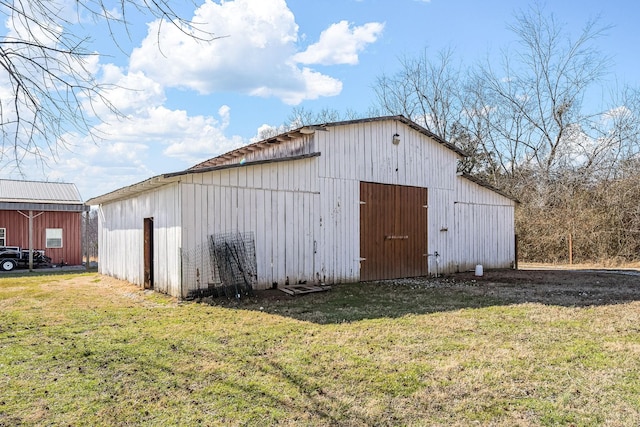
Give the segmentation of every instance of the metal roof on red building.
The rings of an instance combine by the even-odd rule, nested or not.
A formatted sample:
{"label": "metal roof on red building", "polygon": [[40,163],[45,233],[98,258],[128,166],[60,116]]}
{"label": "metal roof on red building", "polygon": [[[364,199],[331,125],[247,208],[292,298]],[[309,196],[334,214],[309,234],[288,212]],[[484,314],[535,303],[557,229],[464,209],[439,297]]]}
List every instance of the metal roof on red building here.
{"label": "metal roof on red building", "polygon": [[0,179],[0,209],[29,209],[31,208],[43,210],[47,208],[51,208],[51,210],[74,210],[82,211],[86,209],[79,192],[75,184],[69,183],[12,180]]}

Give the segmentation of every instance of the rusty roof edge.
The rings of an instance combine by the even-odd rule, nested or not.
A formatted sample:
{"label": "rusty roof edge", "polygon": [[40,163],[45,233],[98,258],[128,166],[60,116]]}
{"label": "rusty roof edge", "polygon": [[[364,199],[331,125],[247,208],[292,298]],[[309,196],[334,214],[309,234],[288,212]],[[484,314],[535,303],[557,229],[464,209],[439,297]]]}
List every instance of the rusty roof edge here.
{"label": "rusty roof edge", "polygon": [[278,134],[271,137],[260,140],[221,154],[215,157],[208,159],[189,168],[186,170],[194,170],[202,168],[208,168],[214,166],[200,166],[225,156],[229,156],[231,158],[239,157],[251,148],[266,144],[276,144],[289,141],[281,139],[285,137],[291,140],[301,136],[306,136],[314,134],[318,130],[326,130],[323,126],[311,125],[307,125]]}
{"label": "rusty roof edge", "polygon": [[163,176],[168,177],[185,176],[183,175],[203,173],[212,171],[236,168],[245,167],[255,165],[301,160],[320,156],[321,152],[313,152],[311,153],[285,157],[264,159],[262,160],[248,161],[244,163],[225,164],[196,169],[189,169],[182,171],[166,174]]}

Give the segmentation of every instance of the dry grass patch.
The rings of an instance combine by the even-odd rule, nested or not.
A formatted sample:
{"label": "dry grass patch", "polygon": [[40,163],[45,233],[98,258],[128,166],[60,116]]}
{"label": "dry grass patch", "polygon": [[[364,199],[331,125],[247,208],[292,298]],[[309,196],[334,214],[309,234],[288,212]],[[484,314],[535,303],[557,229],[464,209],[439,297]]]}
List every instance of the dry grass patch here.
{"label": "dry grass patch", "polygon": [[625,302],[574,307],[545,303],[507,300],[495,284],[481,292],[477,283],[462,281],[412,281],[371,284],[338,285],[326,293],[293,298],[274,292],[240,303],[224,300],[184,303],[96,274],[0,279],[0,425],[382,425],[637,425],[640,419],[640,303],[632,298]]}

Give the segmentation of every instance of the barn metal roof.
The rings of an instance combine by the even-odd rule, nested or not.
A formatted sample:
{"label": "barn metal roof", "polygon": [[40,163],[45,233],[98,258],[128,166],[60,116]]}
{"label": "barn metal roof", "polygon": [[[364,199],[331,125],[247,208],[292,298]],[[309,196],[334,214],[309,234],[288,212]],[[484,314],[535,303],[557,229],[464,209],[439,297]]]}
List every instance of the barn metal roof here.
{"label": "barn metal roof", "polygon": [[81,211],[88,210],[84,204],[75,184],[69,183],[9,180],[0,179],[0,209],[7,210],[18,210],[22,209],[45,210]]}

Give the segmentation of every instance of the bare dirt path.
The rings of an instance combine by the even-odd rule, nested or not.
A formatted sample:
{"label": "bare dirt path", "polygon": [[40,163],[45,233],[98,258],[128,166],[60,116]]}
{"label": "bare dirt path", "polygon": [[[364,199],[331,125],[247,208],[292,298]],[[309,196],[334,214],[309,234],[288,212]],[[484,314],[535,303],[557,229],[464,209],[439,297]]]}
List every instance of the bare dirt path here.
{"label": "bare dirt path", "polygon": [[[640,301],[640,269],[634,266],[623,268],[603,268],[591,265],[560,266],[525,264],[518,270],[485,270],[483,276],[477,278],[473,272],[468,272],[446,275],[437,278],[429,277],[409,279],[398,279],[393,282],[433,288],[442,288],[443,292],[452,291],[473,295],[495,298],[510,303],[519,303],[534,302],[565,306],[585,306],[615,304]],[[48,284],[48,288],[73,288],[76,301],[82,299],[88,286],[92,288],[91,299],[97,294],[104,300],[127,305],[161,306],[165,307],[178,305],[178,301],[174,299],[158,301],[148,298],[152,291],[145,291],[132,284],[106,276],[97,275],[81,275],[71,279]],[[278,290],[259,291],[260,298],[282,300],[286,295]]]}
{"label": "bare dirt path", "polygon": [[473,272],[452,275],[450,279],[465,283],[478,284],[475,292],[488,296],[492,296],[516,302],[536,302],[568,306],[578,306],[599,305],[621,303],[633,301],[640,301],[640,270],[633,268],[600,268],[592,266],[565,266],[527,265],[518,270],[500,270],[486,271],[482,277],[476,277]]}

